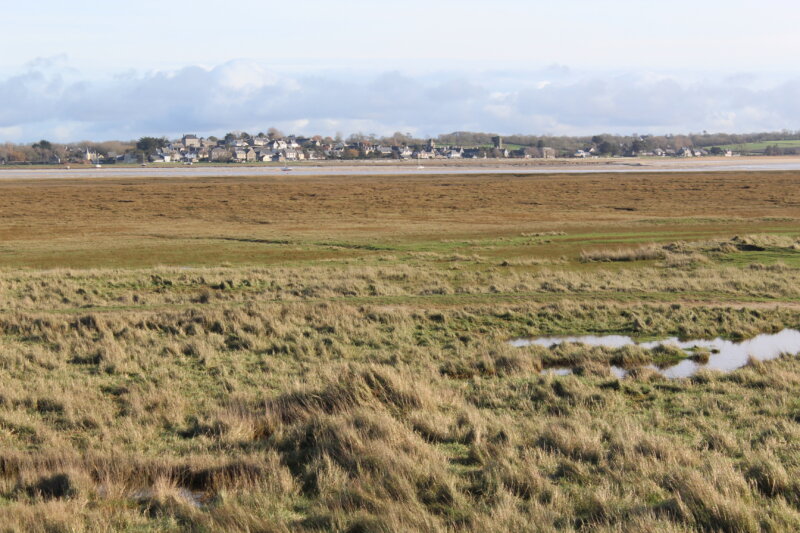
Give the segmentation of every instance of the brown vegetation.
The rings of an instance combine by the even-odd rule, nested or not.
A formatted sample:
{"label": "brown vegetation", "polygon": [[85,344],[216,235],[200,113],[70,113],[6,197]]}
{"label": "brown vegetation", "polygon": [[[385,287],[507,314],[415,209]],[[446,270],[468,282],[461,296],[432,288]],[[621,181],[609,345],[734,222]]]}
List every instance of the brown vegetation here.
{"label": "brown vegetation", "polygon": [[[732,531],[786,531],[800,528],[799,359],[787,357],[726,374],[702,372],[690,379],[668,380],[640,365],[687,356],[662,350],[604,349],[568,344],[550,348],[513,348],[510,338],[583,333],[738,338],[800,326],[800,263],[796,174],[741,174],[639,176],[336,178],[118,180],[0,183],[0,384],[0,530],[59,531]],[[612,377],[611,364],[634,368],[625,380]],[[542,368],[574,367],[570,377],[542,373]]]}

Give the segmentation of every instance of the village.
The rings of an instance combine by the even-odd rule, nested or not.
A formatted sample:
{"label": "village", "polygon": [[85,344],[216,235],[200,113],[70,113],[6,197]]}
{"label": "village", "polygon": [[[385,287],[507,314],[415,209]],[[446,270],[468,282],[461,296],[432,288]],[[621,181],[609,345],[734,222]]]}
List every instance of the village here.
{"label": "village", "polygon": [[[632,136],[554,137],[546,138],[516,135],[505,138],[495,134],[456,132],[425,140],[397,133],[390,137],[364,136],[356,133],[344,140],[339,134],[335,137],[284,135],[272,127],[267,134],[228,133],[221,138],[187,134],[173,140],[163,137],[145,137],[131,141],[84,142],[67,144],[52,143],[45,140],[26,145],[0,144],[0,165],[29,164],[125,164],[129,165],[150,164],[245,163],[290,163],[314,161],[359,160],[408,160],[420,162],[427,160],[527,159],[590,159],[612,157],[691,158],[710,156],[731,157],[742,152],[732,152],[731,145],[713,143],[726,139],[689,138],[685,136]],[[761,153],[748,153],[748,155],[795,155],[800,149],[787,145],[766,145]]]}
{"label": "village", "polygon": [[[553,148],[511,149],[504,148],[502,137],[494,137],[492,146],[475,147],[449,146],[439,146],[432,138],[422,145],[402,144],[383,144],[366,140],[337,141],[318,137],[300,137],[292,135],[284,137],[261,135],[251,137],[228,135],[226,139],[206,138],[188,134],[178,140],[172,141],[150,154],[146,154],[147,163],[189,163],[209,162],[226,163],[287,162],[341,159],[399,159],[404,160],[504,158],[514,157],[527,158],[535,157],[555,158],[557,154]],[[116,162],[133,163],[142,161],[142,155],[132,152],[117,156],[109,154]],[[100,155],[87,149],[83,157],[88,161],[102,160]]]}
{"label": "village", "polygon": [[[181,139],[165,142],[154,150],[130,150],[123,154],[109,153],[104,155],[85,147],[81,158],[87,162],[132,164],[139,163],[244,163],[371,159],[415,160],[450,159],[531,158],[554,159],[558,157],[595,158],[605,155],[597,146],[590,146],[571,153],[545,146],[505,146],[502,136],[493,136],[491,145],[465,147],[456,145],[438,146],[434,138],[420,144],[393,144],[352,139],[348,141],[327,139],[317,136],[313,137],[265,135],[226,135],[226,139],[208,138],[186,133]],[[652,150],[620,154],[627,156],[662,157],[699,157],[711,155],[732,156],[732,152],[713,153],[705,149],[683,147],[677,150],[656,148]]]}

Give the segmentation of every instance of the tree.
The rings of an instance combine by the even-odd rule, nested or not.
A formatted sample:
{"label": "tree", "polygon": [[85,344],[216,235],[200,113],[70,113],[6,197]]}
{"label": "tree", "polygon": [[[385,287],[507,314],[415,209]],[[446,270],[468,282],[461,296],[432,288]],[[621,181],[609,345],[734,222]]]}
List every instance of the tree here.
{"label": "tree", "polygon": [[136,149],[142,154],[142,159],[144,160],[155,153],[160,149],[166,146],[168,142],[166,138],[162,137],[160,138],[152,137],[141,137],[136,145]]}
{"label": "tree", "polygon": [[619,153],[619,146],[615,143],[607,141],[603,141],[598,147],[599,152],[602,154],[615,155]]}
{"label": "tree", "polygon": [[48,141],[46,140],[42,140],[37,143],[33,144],[33,148],[36,149],[44,150],[49,151],[53,149],[53,148],[52,144]]}
{"label": "tree", "polygon": [[354,133],[350,135],[347,139],[347,143],[350,144],[355,144],[361,142],[365,140],[365,136],[361,133],[360,132],[358,133]]}
{"label": "tree", "polygon": [[153,152],[166,146],[167,142],[167,139],[163,137],[159,138],[153,137],[141,137],[137,143],[136,148],[141,151],[149,153]]}

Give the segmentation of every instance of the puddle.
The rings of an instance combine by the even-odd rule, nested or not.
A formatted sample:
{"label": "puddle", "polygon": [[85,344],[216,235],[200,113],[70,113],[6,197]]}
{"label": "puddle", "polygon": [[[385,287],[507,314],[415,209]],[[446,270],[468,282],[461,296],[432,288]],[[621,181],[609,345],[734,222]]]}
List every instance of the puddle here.
{"label": "puddle", "polygon": [[[690,357],[692,350],[699,348],[707,350],[712,353],[706,363],[699,363],[688,358],[672,366],[661,368],[651,365],[647,365],[667,378],[683,378],[691,376],[701,369],[708,369],[729,372],[745,366],[751,356],[756,360],[763,361],[777,358],[783,354],[796,355],[800,352],[800,330],[786,329],[776,334],[762,334],[747,340],[736,342],[720,338],[709,340],[694,340],[682,341],[675,337],[662,340],[646,342],[638,342],[631,337],[619,335],[562,337],[544,337],[533,339],[519,339],[510,341],[513,346],[521,347],[535,345],[547,347],[564,343],[580,343],[590,346],[600,346],[613,349],[631,345],[636,345],[649,350],[662,345],[671,345],[684,350]],[[569,368],[552,368],[544,371],[565,376],[573,371]],[[611,366],[612,373],[618,377],[625,377],[629,371],[619,367]]]}
{"label": "puddle", "polygon": [[[180,496],[191,505],[196,508],[201,508],[204,506],[208,496],[202,491],[195,491],[184,488],[178,488],[177,491],[179,496]],[[136,500],[143,501],[154,499],[155,494],[152,489],[142,489],[132,494],[132,498]]]}

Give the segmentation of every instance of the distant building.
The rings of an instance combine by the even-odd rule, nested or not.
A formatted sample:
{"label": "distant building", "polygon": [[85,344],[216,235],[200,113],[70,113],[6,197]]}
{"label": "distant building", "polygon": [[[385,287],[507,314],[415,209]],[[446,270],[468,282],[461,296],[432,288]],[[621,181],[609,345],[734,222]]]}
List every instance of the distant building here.
{"label": "distant building", "polygon": [[388,146],[383,146],[381,145],[376,147],[375,151],[382,157],[388,157],[392,156],[393,152],[393,151],[392,147]]}
{"label": "distant building", "polygon": [[201,140],[195,135],[188,134],[183,136],[182,141],[184,147],[189,148],[201,148]]}
{"label": "distant building", "polygon": [[503,149],[503,140],[501,136],[494,136],[496,137],[492,137],[492,141],[494,148],[499,149]]}
{"label": "distant building", "polygon": [[400,147],[394,147],[396,148],[396,152],[399,158],[404,159],[408,159],[412,157],[413,153],[414,153],[412,149],[407,146],[404,146]]}
{"label": "distant building", "polygon": [[223,147],[215,147],[210,151],[209,155],[210,161],[226,161],[230,160],[231,156],[231,152],[227,149]]}

